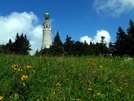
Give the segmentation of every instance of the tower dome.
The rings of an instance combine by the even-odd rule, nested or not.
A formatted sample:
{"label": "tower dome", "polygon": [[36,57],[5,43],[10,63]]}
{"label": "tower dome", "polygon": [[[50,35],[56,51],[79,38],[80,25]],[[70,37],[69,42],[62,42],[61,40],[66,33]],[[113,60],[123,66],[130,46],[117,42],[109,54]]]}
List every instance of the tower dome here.
{"label": "tower dome", "polygon": [[45,19],[49,19],[50,15],[47,11],[44,15]]}

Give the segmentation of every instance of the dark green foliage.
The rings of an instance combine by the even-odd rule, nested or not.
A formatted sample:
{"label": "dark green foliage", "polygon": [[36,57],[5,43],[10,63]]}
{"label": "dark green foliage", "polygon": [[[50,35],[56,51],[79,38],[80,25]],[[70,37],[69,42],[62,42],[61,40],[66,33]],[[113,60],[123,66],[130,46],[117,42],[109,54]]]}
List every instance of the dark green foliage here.
{"label": "dark green foliage", "polygon": [[130,56],[134,56],[134,22],[131,20],[130,20],[128,29],[127,30],[127,35],[125,32],[121,27],[118,28],[117,37],[116,35],[116,40],[113,46],[115,48],[111,50],[113,50],[113,54],[121,56],[125,55],[125,54]]}
{"label": "dark green foliage", "polygon": [[40,51],[39,53],[38,48],[35,53],[35,56],[39,56],[40,55]]}
{"label": "dark green foliage", "polygon": [[129,43],[127,41],[128,36],[123,30],[120,26],[118,29],[118,30],[116,38],[115,47],[114,45],[115,51],[116,56],[117,55],[121,55],[120,56],[124,54],[127,54],[127,48]]}
{"label": "dark green foliage", "polygon": [[27,36],[25,35],[24,37],[22,33],[19,37],[18,33],[17,32],[16,38],[14,44],[14,50],[15,54],[20,54],[25,55],[29,54],[29,50],[31,50],[30,46],[31,46],[29,42],[29,40],[27,40]]}
{"label": "dark green foliage", "polygon": [[134,38],[134,23],[131,19],[129,22],[129,26],[127,30],[128,35],[132,38]]}
{"label": "dark green foliage", "polygon": [[[109,50],[107,46],[106,45],[106,44],[101,43],[97,43],[96,45],[97,47],[95,48],[99,48],[98,49],[97,53],[100,54],[105,55],[109,53]],[[96,55],[97,55],[97,54],[96,53]]]}
{"label": "dark green foliage", "polygon": [[78,41],[77,40],[74,44],[75,48],[75,54],[73,55],[77,56],[76,55],[80,56],[83,55],[83,49],[84,51],[83,43],[82,43]]}
{"label": "dark green foliage", "polygon": [[[105,43],[95,43],[97,44],[90,42],[90,44],[89,44],[85,41],[84,43],[79,41],[76,41],[76,42],[70,39],[72,38],[67,35],[66,38],[66,40],[64,44],[62,44],[62,42],[60,38],[59,34],[57,31],[55,38],[54,36],[54,41],[50,48],[47,49],[47,48],[44,49],[39,52],[40,51],[36,51],[35,55],[37,56],[40,55],[44,55],[51,56],[49,55],[56,56],[61,56],[63,55],[70,56],[74,55],[72,56],[80,56],[95,55],[100,55],[100,54],[104,55],[110,52],[109,51],[109,50]],[[99,41],[104,42],[105,40],[100,41],[102,40]]]}
{"label": "dark green foliage", "polygon": [[2,45],[4,44],[0,45],[0,53],[3,53],[1,54],[6,53],[7,49],[6,51],[6,45]]}
{"label": "dark green foliage", "polygon": [[85,56],[88,55],[93,55],[93,52],[91,47],[89,46],[91,45],[87,45],[89,44],[85,41],[83,44],[84,50],[83,48],[83,53]]}
{"label": "dark green foliage", "polygon": [[67,34],[66,41],[64,44],[64,50],[66,55],[71,55],[78,56],[85,55],[89,55],[90,53],[91,48],[90,47],[86,42],[86,41],[83,43],[78,41],[74,42],[73,39],[72,41],[70,36],[69,38]]}
{"label": "dark green foliage", "polygon": [[31,46],[28,39],[27,40],[27,36],[22,34],[19,36],[18,32],[15,39],[15,42],[12,42],[11,38],[8,43],[5,45],[1,45],[0,48],[0,53],[9,54],[17,54],[24,55],[28,55],[30,50],[32,49],[30,48]]}
{"label": "dark green foliage", "polygon": [[34,55],[37,56],[44,55],[48,56],[53,54],[50,53],[50,48],[43,48],[45,49],[41,49],[39,52],[38,49],[36,51]]}
{"label": "dark green foliage", "polygon": [[64,51],[63,50],[63,45],[58,32],[57,31],[55,38],[54,36],[54,41],[52,45],[49,50],[49,53],[54,56],[61,56],[62,55]]}
{"label": "dark green foliage", "polygon": [[130,19],[128,30],[127,28],[128,37],[128,41],[129,45],[128,43],[128,49],[131,49],[129,51],[129,55],[134,56],[134,22],[131,20]]}
{"label": "dark green foliage", "polygon": [[5,54],[3,53],[9,54],[13,53],[10,51],[13,50],[13,44],[11,38],[8,43],[6,45],[2,44],[4,45],[0,45],[0,53],[2,53]]}
{"label": "dark green foliage", "polygon": [[64,47],[65,55],[74,55],[74,48],[75,50],[74,41],[70,39],[72,38],[67,35],[66,37],[66,41],[63,46]]}
{"label": "dark green foliage", "polygon": [[110,42],[109,45],[109,53],[114,55],[115,48],[114,47],[114,43]]}
{"label": "dark green foliage", "polygon": [[93,55],[99,55],[100,53],[100,51],[98,47],[99,46],[98,43],[95,44],[93,43],[90,45],[93,51]]}
{"label": "dark green foliage", "polygon": [[9,41],[6,45],[6,46],[8,53],[10,53],[11,54],[13,50],[13,46],[14,48],[12,40],[10,38]]}

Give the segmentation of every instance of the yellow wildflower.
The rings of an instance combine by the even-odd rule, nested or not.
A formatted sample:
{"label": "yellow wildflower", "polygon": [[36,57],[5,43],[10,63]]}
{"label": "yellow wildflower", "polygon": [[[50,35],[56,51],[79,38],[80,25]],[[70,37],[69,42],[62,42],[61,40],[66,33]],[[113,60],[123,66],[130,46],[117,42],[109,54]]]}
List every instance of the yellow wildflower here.
{"label": "yellow wildflower", "polygon": [[27,65],[28,70],[29,69],[33,67],[32,66]]}
{"label": "yellow wildflower", "polygon": [[17,70],[17,68],[15,67],[12,69]]}
{"label": "yellow wildflower", "polygon": [[93,62],[90,64],[93,66],[95,66],[95,63]]}
{"label": "yellow wildflower", "polygon": [[59,81],[57,84],[56,82],[56,86],[61,86],[62,85]]}
{"label": "yellow wildflower", "polygon": [[77,100],[78,101],[82,101],[79,97]]}
{"label": "yellow wildflower", "polygon": [[102,58],[100,61],[101,62],[103,62]]}
{"label": "yellow wildflower", "polygon": [[22,71],[22,69],[20,68],[16,69],[19,71]]}
{"label": "yellow wildflower", "polygon": [[123,89],[121,86],[120,89]]}
{"label": "yellow wildflower", "polygon": [[14,70],[17,70],[18,66],[18,64],[13,64],[12,67]]}
{"label": "yellow wildflower", "polygon": [[100,64],[99,68],[101,69],[102,67]]}
{"label": "yellow wildflower", "polygon": [[69,78],[66,78],[66,81],[69,81]]}
{"label": "yellow wildflower", "polygon": [[118,92],[121,92],[121,89],[117,89]]}
{"label": "yellow wildflower", "polygon": [[100,92],[98,92],[97,95],[98,97],[100,94]]}
{"label": "yellow wildflower", "polygon": [[68,78],[66,78],[66,81],[71,82],[72,80]]}
{"label": "yellow wildflower", "polygon": [[127,85],[127,83],[125,82],[122,84]]}
{"label": "yellow wildflower", "polygon": [[12,67],[15,68],[13,67],[18,67],[18,64],[13,64]]}
{"label": "yellow wildflower", "polygon": [[97,97],[95,96],[97,95],[93,94],[93,98]]}
{"label": "yellow wildflower", "polygon": [[56,92],[53,92],[53,94],[56,94]]}
{"label": "yellow wildflower", "polygon": [[28,76],[26,75],[22,75],[21,78],[21,80],[24,80],[28,78]]}
{"label": "yellow wildflower", "polygon": [[87,89],[90,91],[93,89],[90,87]]}
{"label": "yellow wildflower", "polygon": [[0,96],[0,100],[4,99],[2,98],[4,97]]}

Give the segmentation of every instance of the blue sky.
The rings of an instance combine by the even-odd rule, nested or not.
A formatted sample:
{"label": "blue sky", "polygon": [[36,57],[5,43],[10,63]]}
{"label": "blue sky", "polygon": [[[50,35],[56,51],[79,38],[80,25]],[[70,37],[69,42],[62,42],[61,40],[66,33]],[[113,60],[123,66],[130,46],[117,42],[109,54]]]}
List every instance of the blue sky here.
{"label": "blue sky", "polygon": [[110,41],[114,42],[116,38],[116,33],[118,29],[119,25],[120,26],[124,29],[125,32],[129,25],[129,21],[131,18],[134,22],[134,0],[0,0],[0,44],[4,44],[7,43],[10,38],[14,41],[17,31],[19,34],[26,33],[32,45],[33,53],[36,49],[40,50],[42,42],[42,24],[44,20],[44,14],[47,10],[50,14],[50,19],[52,22],[52,32],[53,38],[52,36],[53,39],[55,35],[57,31],[58,31],[62,40],[62,42],[65,42],[66,35],[72,36],[72,40],[77,41],[82,41],[86,40],[88,42],[92,41],[95,42],[100,42],[100,38],[101,36],[105,36],[105,40],[108,44]]}

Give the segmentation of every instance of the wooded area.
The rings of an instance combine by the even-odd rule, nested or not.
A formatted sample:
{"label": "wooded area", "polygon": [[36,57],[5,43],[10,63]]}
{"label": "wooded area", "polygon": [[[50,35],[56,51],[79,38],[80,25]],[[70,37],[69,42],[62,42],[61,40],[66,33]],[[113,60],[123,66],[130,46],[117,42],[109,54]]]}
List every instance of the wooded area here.
{"label": "wooded area", "polygon": [[[125,55],[134,56],[134,23],[131,19],[129,22],[129,26],[126,31],[126,33],[120,26],[118,29],[116,35],[116,39],[114,43],[110,42],[108,47],[105,42],[105,37],[102,36],[100,42],[96,43],[90,42],[90,44],[87,44],[86,40],[84,43],[79,41],[75,41],[70,38],[72,37],[67,35],[64,43],[61,41],[59,33],[57,31],[55,38],[54,36],[54,41],[49,49],[45,48],[45,49],[39,51],[37,50],[35,54],[36,55],[46,55],[59,56],[63,55],[68,56],[68,55],[79,56],[96,55],[106,55],[111,54],[114,56],[121,56]],[[27,36],[22,34],[19,37],[18,32],[15,39],[15,42],[12,42],[12,41],[10,38],[8,43],[4,45],[0,45],[0,53],[7,54],[13,54],[28,55],[30,50],[31,50],[31,46],[28,39],[27,40]]]}

